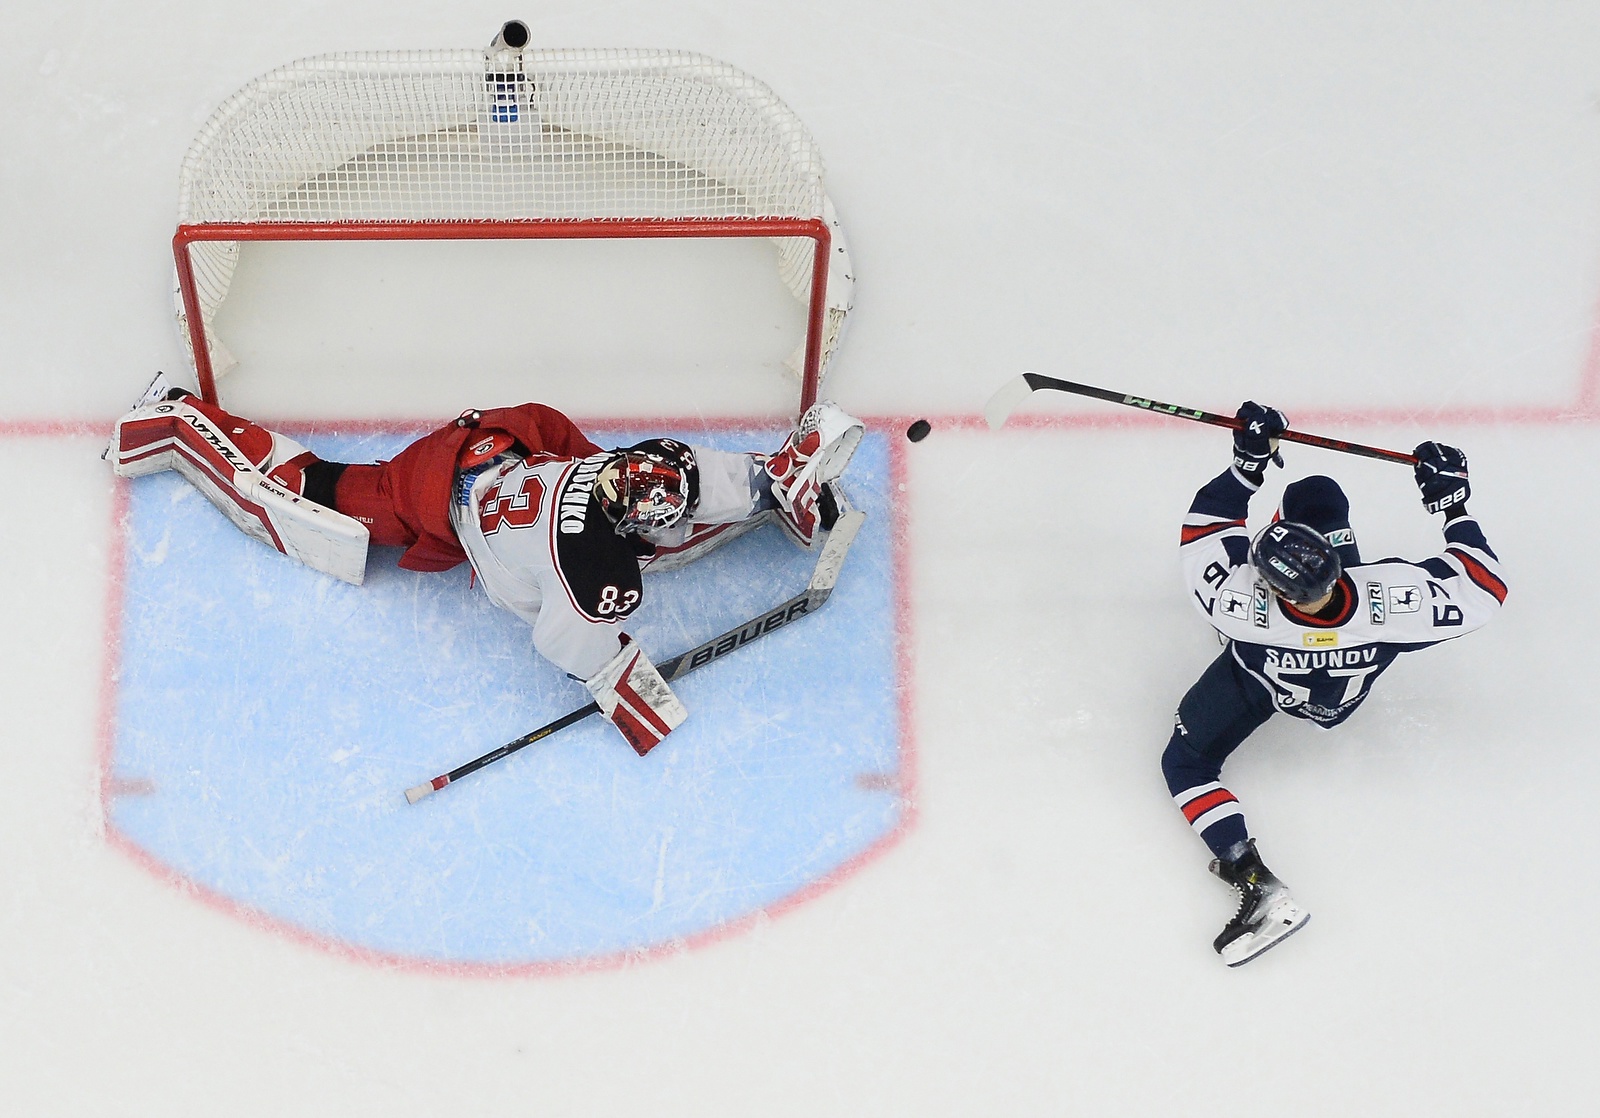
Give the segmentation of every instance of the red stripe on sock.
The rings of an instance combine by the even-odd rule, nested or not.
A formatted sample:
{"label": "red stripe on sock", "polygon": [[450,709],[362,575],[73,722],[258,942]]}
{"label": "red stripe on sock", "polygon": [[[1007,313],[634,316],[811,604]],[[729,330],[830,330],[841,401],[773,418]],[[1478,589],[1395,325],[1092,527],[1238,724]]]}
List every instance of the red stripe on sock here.
{"label": "red stripe on sock", "polygon": [[1222,804],[1230,802],[1238,803],[1236,797],[1226,788],[1214,790],[1184,804],[1181,809],[1187,820],[1191,824],[1207,812]]}

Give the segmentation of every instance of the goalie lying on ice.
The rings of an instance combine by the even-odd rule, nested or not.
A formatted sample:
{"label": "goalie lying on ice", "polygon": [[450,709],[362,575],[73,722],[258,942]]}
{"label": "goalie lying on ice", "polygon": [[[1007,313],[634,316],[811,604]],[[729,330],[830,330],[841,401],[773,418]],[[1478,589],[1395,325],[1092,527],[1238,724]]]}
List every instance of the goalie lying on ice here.
{"label": "goalie lying on ice", "polygon": [[845,500],[835,484],[863,435],[863,424],[829,402],[812,406],[776,454],[732,453],[656,438],[606,452],[588,439],[564,414],[541,404],[473,411],[414,442],[389,461],[356,465],[322,460],[295,442],[166,383],[159,375],[133,409],[117,421],[107,455],[116,474],[127,478],[175,468],[245,533],[323,572],[360,585],[369,543],[406,548],[398,565],[414,571],[445,571],[468,560],[491,601],[529,622],[538,652],[588,687],[604,713],[641,756],[684,720],[685,711],[644,652],[622,629],[643,598],[642,570],[680,567],[771,518],[801,547],[814,548]]}

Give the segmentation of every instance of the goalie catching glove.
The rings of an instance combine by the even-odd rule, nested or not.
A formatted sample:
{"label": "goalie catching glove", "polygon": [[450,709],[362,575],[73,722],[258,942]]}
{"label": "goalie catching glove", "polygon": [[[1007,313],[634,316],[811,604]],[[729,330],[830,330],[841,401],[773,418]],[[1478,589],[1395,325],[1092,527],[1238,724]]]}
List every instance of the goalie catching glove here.
{"label": "goalie catching glove", "polygon": [[623,633],[621,649],[615,657],[585,682],[605,718],[613,724],[638,754],[643,756],[686,719],[688,713],[649,658]]}
{"label": "goalie catching glove", "polygon": [[779,523],[794,542],[808,550],[816,545],[820,533],[830,529],[832,524],[824,524],[820,504],[824,487],[842,474],[864,435],[864,423],[830,402],[823,401],[815,404],[805,412],[782,448],[767,460],[764,468],[771,481],[771,491]]}

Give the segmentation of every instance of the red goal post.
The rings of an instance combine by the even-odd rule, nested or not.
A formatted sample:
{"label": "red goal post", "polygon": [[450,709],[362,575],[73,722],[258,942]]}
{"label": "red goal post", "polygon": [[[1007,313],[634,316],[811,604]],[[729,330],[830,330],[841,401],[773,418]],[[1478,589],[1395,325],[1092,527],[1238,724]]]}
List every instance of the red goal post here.
{"label": "red goal post", "polygon": [[807,308],[805,340],[789,363],[800,376],[800,409],[816,400],[850,308],[853,280],[842,228],[823,186],[822,158],[805,126],[766,85],[722,62],[689,53],[639,50],[530,50],[515,45],[514,23],[486,50],[350,53],[303,59],[258,78],[223,103],[201,130],[184,161],[175,249],[177,311],[203,396],[217,400],[217,379],[234,362],[212,328],[245,242],[274,241],[686,238],[769,238],[778,248],[778,275]]}

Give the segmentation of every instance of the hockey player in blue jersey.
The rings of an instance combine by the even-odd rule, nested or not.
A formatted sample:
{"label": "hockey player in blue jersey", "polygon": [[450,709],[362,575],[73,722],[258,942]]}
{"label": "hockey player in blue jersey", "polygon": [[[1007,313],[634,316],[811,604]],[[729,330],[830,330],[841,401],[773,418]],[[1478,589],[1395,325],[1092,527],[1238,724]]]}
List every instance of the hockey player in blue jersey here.
{"label": "hockey player in blue jersey", "polygon": [[1363,562],[1350,521],[1348,499],[1333,479],[1314,475],[1288,485],[1273,521],[1252,538],[1245,527],[1249,501],[1259,489],[1269,461],[1282,465],[1277,438],[1289,425],[1278,410],[1247,401],[1239,408],[1232,466],[1196,493],[1180,537],[1183,569],[1194,600],[1227,646],[1184,697],[1161,763],[1170,794],[1215,857],[1210,870],[1239,892],[1239,909],[1213,944],[1228,966],[1240,966],[1302,927],[1310,917],[1262,862],[1236,796],[1220,782],[1220,768],[1231,753],[1276,711],[1330,728],[1346,720],[1364,700],[1378,676],[1400,655],[1464,635],[1488,623],[1507,595],[1497,558],[1465,504],[1470,492],[1466,457],[1460,450],[1430,441],[1416,447],[1415,479],[1428,512],[1444,514],[1442,553],[1417,563],[1397,559]]}

